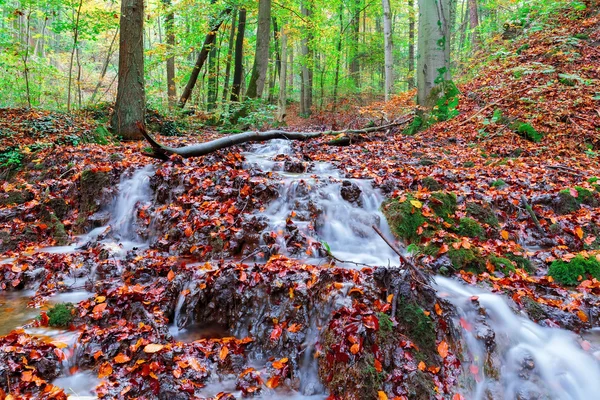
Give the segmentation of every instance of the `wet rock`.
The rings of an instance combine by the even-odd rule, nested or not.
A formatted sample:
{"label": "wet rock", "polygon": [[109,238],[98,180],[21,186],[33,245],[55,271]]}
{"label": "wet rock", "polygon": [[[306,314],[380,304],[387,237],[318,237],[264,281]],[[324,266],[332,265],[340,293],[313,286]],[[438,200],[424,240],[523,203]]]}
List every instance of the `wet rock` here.
{"label": "wet rock", "polygon": [[19,190],[14,190],[4,193],[0,193],[0,206],[15,204],[19,205],[25,203],[34,199],[34,194],[26,190],[18,191]]}
{"label": "wet rock", "polygon": [[427,177],[422,179],[421,178],[420,185],[432,192],[439,191],[444,189],[443,185],[441,184],[435,179],[431,177]]}
{"label": "wet rock", "polygon": [[306,170],[306,165],[300,160],[293,158],[291,159],[287,159],[284,163],[283,169],[285,172],[294,173],[304,173]]}
{"label": "wet rock", "polygon": [[107,172],[95,171],[89,169],[82,172],[79,180],[80,192],[80,212],[85,214],[97,211],[101,206],[105,197],[103,194],[104,189],[110,186],[110,177]]}
{"label": "wet rock", "polygon": [[560,215],[564,215],[576,211],[580,208],[580,204],[575,197],[571,196],[571,194],[564,191],[560,191],[553,199],[551,205],[555,212]]}
{"label": "wet rock", "polygon": [[89,226],[90,229],[98,228],[99,227],[106,226],[110,220],[111,216],[109,211],[100,211],[95,213],[88,217],[87,222]]}
{"label": "wet rock", "polygon": [[69,207],[65,199],[61,198],[55,198],[48,200],[47,205],[52,211],[58,219],[63,220],[66,216],[69,210]]}
{"label": "wet rock", "polygon": [[345,200],[351,203],[358,203],[362,192],[360,188],[357,184],[347,180],[342,182],[342,186],[340,190],[341,197]]}

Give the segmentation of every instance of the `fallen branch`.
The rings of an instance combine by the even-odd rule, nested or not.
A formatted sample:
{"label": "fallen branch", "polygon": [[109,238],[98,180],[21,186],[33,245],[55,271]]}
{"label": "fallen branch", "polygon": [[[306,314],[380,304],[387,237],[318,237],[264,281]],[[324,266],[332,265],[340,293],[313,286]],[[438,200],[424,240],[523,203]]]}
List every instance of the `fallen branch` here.
{"label": "fallen branch", "polygon": [[401,121],[386,125],[356,130],[330,131],[314,132],[291,132],[280,130],[272,130],[263,132],[253,131],[246,132],[227,136],[207,142],[176,148],[167,147],[159,143],[149,134],[141,122],[137,124],[142,134],[152,147],[152,153],[145,152],[142,154],[155,158],[167,161],[170,155],[175,154],[185,158],[203,156],[209,154],[218,150],[250,142],[262,142],[274,139],[299,140],[300,141],[329,135],[350,134],[368,133],[380,131],[407,123],[413,118],[410,116]]}
{"label": "fallen branch", "polygon": [[546,233],[540,223],[531,206],[528,202],[527,199],[523,193],[521,196],[521,202],[530,216],[538,230],[543,236],[546,236]]}
{"label": "fallen branch", "polygon": [[509,97],[513,95],[518,94],[525,91],[537,88],[538,87],[527,87],[520,90],[513,92],[511,92],[507,95],[501,98],[496,101],[489,104],[477,112],[467,119],[462,122],[457,125],[461,126],[472,120],[477,116],[481,114],[488,109],[507,99]]}

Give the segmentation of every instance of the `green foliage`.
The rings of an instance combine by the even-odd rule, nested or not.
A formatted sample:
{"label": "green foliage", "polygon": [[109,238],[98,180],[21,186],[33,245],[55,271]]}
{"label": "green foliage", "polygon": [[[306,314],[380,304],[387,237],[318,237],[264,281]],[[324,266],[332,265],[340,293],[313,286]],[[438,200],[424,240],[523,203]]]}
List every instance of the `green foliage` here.
{"label": "green foliage", "polygon": [[396,199],[392,199],[388,200],[383,204],[382,209],[392,230],[398,237],[410,242],[416,241],[420,238],[417,232],[418,228],[426,222],[426,218],[424,217],[419,209],[414,207],[410,202],[415,197],[409,196],[404,202],[400,202]]}
{"label": "green foliage", "polygon": [[536,130],[533,126],[528,123],[518,123],[516,127],[516,132],[518,133],[526,139],[533,142],[538,143],[543,139],[543,135]]}
{"label": "green foliage", "polygon": [[392,332],[393,330],[394,325],[391,319],[387,314],[379,312],[378,314],[377,312],[377,316],[379,323],[379,329],[380,333],[386,335]]}
{"label": "green foliage", "polygon": [[466,168],[470,168],[474,167],[475,163],[472,161],[468,161],[464,162],[462,166]]}
{"label": "green foliage", "polygon": [[459,220],[459,225],[457,229],[457,232],[459,235],[473,238],[478,238],[485,239],[485,231],[481,225],[478,222],[471,218],[466,217]]}
{"label": "green foliage", "polygon": [[59,303],[46,312],[49,319],[48,325],[54,327],[68,327],[72,321],[74,317],[73,313],[74,311],[74,307],[72,303]]}
{"label": "green foliage", "polygon": [[435,353],[436,333],[431,318],[426,315],[421,307],[408,301],[401,296],[397,301],[396,317],[399,323],[406,331],[406,335],[415,342],[424,355],[431,355]]}
{"label": "green foliage", "polygon": [[498,179],[494,181],[489,185],[492,187],[497,188],[501,188],[507,185],[505,181],[501,179]]}
{"label": "green foliage", "polygon": [[452,263],[453,267],[457,270],[463,270],[478,273],[485,271],[485,261],[480,255],[480,254],[472,249],[467,249],[463,248],[457,249],[450,247],[447,254]]}
{"label": "green foliage", "polygon": [[515,253],[505,253],[505,258],[510,260],[514,262],[517,266],[517,267],[522,269],[530,273],[534,272],[534,270],[532,264],[530,260],[522,256],[514,254]]}
{"label": "green foliage", "polygon": [[275,122],[275,115],[277,108],[275,105],[269,104],[261,99],[248,99],[243,102],[235,103],[231,103],[227,110],[221,114],[222,129],[229,133],[233,130],[237,129],[241,130],[252,129],[262,130],[271,127]]}
{"label": "green foliage", "polygon": [[494,255],[490,255],[489,259],[491,263],[495,268],[495,269],[507,274],[512,271],[515,271],[515,268],[511,260],[507,258],[499,257],[498,257]]}
{"label": "green foliage", "polygon": [[0,152],[0,168],[12,169],[16,169],[20,167],[24,158],[24,156],[21,151],[19,147],[12,147]]}
{"label": "green foliage", "polygon": [[588,258],[579,255],[568,262],[561,260],[556,260],[552,262],[548,271],[548,275],[552,277],[556,282],[568,286],[574,286],[578,284],[581,278],[586,279],[586,273],[597,279],[600,279],[600,262],[596,258],[592,256]]}
{"label": "green foliage", "polygon": [[415,116],[409,125],[403,132],[403,134],[407,135],[412,136],[419,132],[423,127],[424,126],[424,122],[423,117],[419,115],[415,115]]}

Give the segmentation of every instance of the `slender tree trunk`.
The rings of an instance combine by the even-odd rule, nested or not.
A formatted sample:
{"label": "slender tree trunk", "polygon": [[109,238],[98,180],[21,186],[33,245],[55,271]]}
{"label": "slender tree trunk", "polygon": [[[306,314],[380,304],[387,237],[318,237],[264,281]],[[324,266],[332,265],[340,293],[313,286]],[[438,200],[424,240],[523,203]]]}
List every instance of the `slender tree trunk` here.
{"label": "slender tree trunk", "polygon": [[32,108],[30,87],[29,78],[28,58],[29,56],[29,46],[30,26],[31,10],[29,10],[26,18],[26,22],[25,44],[24,42],[25,48],[25,52],[22,58],[24,70],[24,75],[26,86],[26,90],[27,100],[29,108]]}
{"label": "slender tree trunk", "polygon": [[180,108],[184,108],[190,96],[197,81],[200,72],[208,56],[209,51],[211,50],[212,46],[215,41],[218,30],[222,24],[226,16],[231,12],[231,8],[226,8],[220,15],[205,38],[202,48],[199,54],[187,84],[179,100],[178,107]]}
{"label": "slender tree trunk", "polygon": [[313,97],[313,68],[314,61],[312,55],[312,50],[310,44],[313,38],[311,17],[312,13],[312,4],[306,5],[303,1],[301,8],[302,14],[308,22],[309,26],[305,30],[302,37],[301,44],[301,52],[303,57],[302,64],[302,77],[300,113],[305,116],[309,116],[311,112]]}
{"label": "slender tree trunk", "polygon": [[175,58],[174,54],[175,44],[174,17],[174,13],[171,7],[171,0],[162,0],[167,10],[167,14],[165,17],[165,28],[168,57],[166,61],[167,85],[167,94],[169,107],[173,107],[175,105],[177,98],[177,93],[175,79]]}
{"label": "slender tree trunk", "polygon": [[408,78],[407,78],[409,90],[415,87],[415,75],[414,71],[415,67],[415,15],[414,0],[408,0],[409,24],[409,31],[408,54]]}
{"label": "slender tree trunk", "polygon": [[288,81],[289,90],[293,92],[294,88],[294,47],[292,46],[288,48],[289,52],[289,63],[287,69],[287,73],[289,77],[289,83]]}
{"label": "slender tree trunk", "polygon": [[[450,80],[450,48],[448,27],[449,9],[449,0],[419,0],[419,18],[418,41],[419,55],[417,68],[418,90],[418,104],[428,108],[432,108],[439,96],[443,95],[443,83]],[[432,91],[436,86],[442,90]]]}
{"label": "slender tree trunk", "polygon": [[231,68],[233,52],[235,36],[237,17],[238,12],[235,9],[232,16],[231,27],[228,46],[228,51],[226,59],[226,67],[223,92],[222,98],[223,102],[227,102],[227,97],[229,94],[229,87],[231,75]]}
{"label": "slender tree trunk", "polygon": [[74,36],[72,49],[70,58],[68,78],[68,92],[67,107],[67,111],[70,111],[71,105],[71,99],[72,77],[72,72],[74,60],[75,52],[76,52],[79,32],[79,23],[82,4],[84,0],[80,0],[78,8],[76,14],[76,19],[74,29]]}
{"label": "slender tree trunk", "polygon": [[238,29],[235,46],[235,53],[234,72],[231,96],[231,101],[238,102],[241,98],[241,90],[243,75],[243,45],[246,21],[246,9],[242,7],[239,11],[239,16]]}
{"label": "slender tree trunk", "polygon": [[217,90],[217,73],[216,68],[217,48],[214,42],[209,53],[208,66],[208,78],[207,83],[208,87],[207,96],[207,111],[213,111],[216,107],[216,102],[218,93]]}
{"label": "slender tree trunk", "polygon": [[478,52],[480,45],[479,40],[480,42],[478,28],[479,24],[478,7],[477,0],[468,0],[470,20],[470,27],[472,34],[472,48],[473,52]]}
{"label": "slender tree trunk", "polygon": [[384,45],[384,63],[385,79],[384,90],[385,100],[388,101],[393,89],[393,50],[391,26],[391,17],[390,0],[382,0],[383,12]]}
{"label": "slender tree trunk", "polygon": [[41,58],[45,58],[45,54],[44,49],[46,31],[47,23],[49,18],[45,15],[41,33],[41,34],[36,43],[35,52]]}
{"label": "slender tree trunk", "polygon": [[89,101],[90,104],[93,104],[98,91],[102,84],[108,69],[113,52],[113,47],[119,32],[119,28],[117,28],[113,37],[110,44],[105,61],[102,68],[100,78],[95,88]]}
{"label": "slender tree trunk", "polygon": [[360,26],[360,0],[354,0],[351,27],[350,42],[351,40],[350,51],[350,57],[349,74],[354,83],[356,88],[360,88],[360,71],[359,48]]}
{"label": "slender tree trunk", "polygon": [[76,84],[77,82],[78,96],[78,106],[80,110],[82,107],[82,72],[80,55],[81,51],[78,47],[76,51],[77,71],[77,79]]}
{"label": "slender tree trunk", "polygon": [[287,91],[286,93],[287,73],[287,36],[285,32],[283,25],[281,28],[280,42],[281,40],[281,60],[282,60],[280,73],[279,76],[279,97],[278,101],[279,103],[278,122],[283,123],[286,115]]}
{"label": "slender tree trunk", "polygon": [[117,96],[111,126],[112,130],[126,140],[137,140],[142,138],[138,123],[144,125],[146,108],[144,82],[144,0],[122,0],[121,9],[120,28],[118,81]]}
{"label": "slender tree trunk", "polygon": [[[469,9],[468,7],[464,10],[460,29],[461,33],[459,47],[461,54],[463,50],[465,45],[466,40],[467,28],[467,20],[469,17]],[[466,2],[463,2],[463,7],[465,3]]]}
{"label": "slender tree trunk", "polygon": [[271,23],[271,0],[259,0],[259,5],[256,47],[254,63],[246,95],[249,98],[262,98],[265,83],[267,78],[267,72],[269,60],[270,27]]}
{"label": "slender tree trunk", "polygon": [[338,96],[338,92],[340,69],[340,63],[342,47],[342,42],[344,30],[343,17],[343,12],[344,10],[343,5],[340,5],[339,15],[339,19],[340,27],[337,45],[336,51],[335,72],[334,78],[333,99],[332,98],[333,106],[333,111],[335,111],[337,106]]}

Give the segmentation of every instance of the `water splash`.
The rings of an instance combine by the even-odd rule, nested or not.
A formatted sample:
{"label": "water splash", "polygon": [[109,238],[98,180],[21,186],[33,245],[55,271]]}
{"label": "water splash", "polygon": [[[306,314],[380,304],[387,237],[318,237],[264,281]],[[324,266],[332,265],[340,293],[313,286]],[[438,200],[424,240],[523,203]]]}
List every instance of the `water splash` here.
{"label": "water splash", "polygon": [[[597,398],[600,391],[600,365],[597,359],[582,349],[575,334],[566,330],[541,327],[528,319],[513,312],[503,297],[441,277],[436,277],[435,281],[439,294],[454,304],[461,322],[462,340],[465,346],[464,352],[465,366],[464,376],[473,378],[470,383],[466,381],[465,398],[476,400],[482,399],[518,399],[525,398],[571,400],[587,400]],[[494,345],[484,343],[483,336],[493,339]]]}
{"label": "water splash", "polygon": [[[280,154],[289,155],[292,151],[290,142],[283,140],[273,140],[266,143],[253,146],[251,152],[245,154],[248,163],[255,165],[265,172],[274,171],[282,177],[278,198],[273,201],[263,213],[268,220],[270,232],[284,231],[287,219],[291,218],[295,225],[307,236],[317,241],[325,242],[337,258],[347,261],[372,265],[398,265],[398,257],[376,233],[372,228],[374,224],[390,237],[393,237],[385,218],[378,208],[384,199],[379,191],[373,188],[370,181],[358,179],[345,179],[341,172],[328,163],[314,162],[311,172],[301,173],[287,173],[283,171],[283,161],[273,160]],[[352,188],[358,194],[353,202],[346,201],[342,195],[342,189],[344,185]],[[287,245],[282,237],[278,237],[277,243],[284,254],[287,250]],[[320,215],[316,220],[316,226],[312,226],[312,219],[306,216],[316,213]]]}
{"label": "water splash", "polygon": [[129,178],[122,179],[119,185],[119,194],[113,204],[112,208],[110,225],[114,233],[118,235],[122,239],[135,240],[139,239],[135,229],[136,213],[136,209],[139,204],[149,202],[153,194],[150,185],[150,178],[154,172],[154,167],[150,164],[138,170]]}

